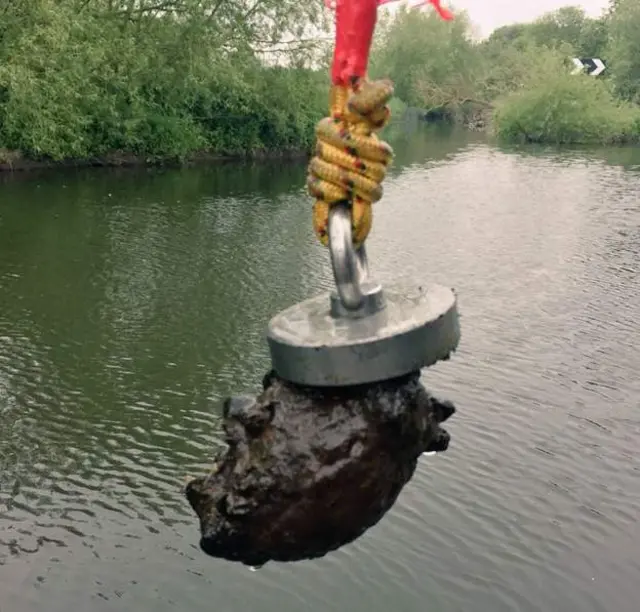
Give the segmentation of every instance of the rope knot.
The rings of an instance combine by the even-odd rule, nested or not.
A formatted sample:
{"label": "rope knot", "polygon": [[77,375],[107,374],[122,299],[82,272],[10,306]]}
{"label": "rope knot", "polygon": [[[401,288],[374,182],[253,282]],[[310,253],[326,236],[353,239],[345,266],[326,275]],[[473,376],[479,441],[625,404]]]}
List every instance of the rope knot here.
{"label": "rope knot", "polygon": [[330,96],[330,116],[323,119],[316,126],[316,153],[310,162],[307,184],[308,192],[316,198],[313,213],[314,232],[324,246],[328,246],[328,221],[330,205],[347,202],[351,210],[353,243],[356,247],[362,244],[369,234],[372,224],[372,204],[382,197],[382,182],[393,156],[392,148],[374,133],[386,125],[390,117],[390,111],[387,104],[393,94],[393,84],[387,80],[373,81],[359,80],[350,87],[333,85]]}

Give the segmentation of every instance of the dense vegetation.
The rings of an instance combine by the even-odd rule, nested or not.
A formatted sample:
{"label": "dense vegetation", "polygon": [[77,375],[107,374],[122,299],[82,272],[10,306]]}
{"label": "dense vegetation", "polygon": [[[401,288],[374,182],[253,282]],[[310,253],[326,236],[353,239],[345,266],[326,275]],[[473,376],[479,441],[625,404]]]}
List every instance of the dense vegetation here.
{"label": "dense vegetation", "polygon": [[[403,10],[380,27],[372,60],[372,72],[377,75],[392,75],[398,96],[408,105],[426,110],[428,116],[490,125],[497,136],[506,140],[562,143],[583,142],[624,142],[640,140],[640,0],[613,0],[609,9],[598,19],[588,18],[582,9],[568,6],[548,14],[533,23],[505,26],[494,31],[488,39],[478,42],[472,40],[473,29],[465,14],[457,14],[455,22],[443,23],[435,15]],[[572,57],[603,58],[608,69],[601,76],[573,75]]]}
{"label": "dense vegetation", "polygon": [[[61,160],[103,158],[116,153],[150,159],[182,158],[200,150],[224,155],[307,149],[313,142],[313,125],[326,112],[331,14],[324,10],[322,0],[0,0],[0,159],[18,153],[28,159]],[[463,12],[447,24],[429,12],[400,10],[394,19],[383,19],[377,32],[371,74],[394,79],[399,103],[425,109],[431,117],[491,124],[497,136],[512,140],[575,142],[634,140],[640,136],[640,1],[615,0],[600,19],[588,19],[580,9],[566,7],[530,24],[518,24],[497,29],[486,41],[474,41],[472,26]],[[605,58],[608,68],[602,77],[570,76],[572,56]]]}
{"label": "dense vegetation", "polygon": [[[306,69],[319,49],[304,41],[305,31],[313,26],[320,28],[326,18],[321,3],[298,0],[39,0],[0,0],[0,149],[19,151],[28,158],[64,159],[97,157],[118,151],[144,157],[181,157],[201,149],[224,154],[293,149],[311,145],[314,123],[326,111],[326,74]],[[289,62],[286,70],[271,59]]]}

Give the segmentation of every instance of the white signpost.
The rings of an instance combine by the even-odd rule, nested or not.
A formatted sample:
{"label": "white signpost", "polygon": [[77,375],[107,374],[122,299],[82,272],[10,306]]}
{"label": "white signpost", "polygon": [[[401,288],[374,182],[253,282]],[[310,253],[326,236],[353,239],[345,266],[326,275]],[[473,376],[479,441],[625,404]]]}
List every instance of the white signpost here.
{"label": "white signpost", "polygon": [[572,58],[572,61],[575,67],[571,74],[577,74],[586,70],[590,76],[597,76],[605,71],[606,67],[603,61],[598,58]]}

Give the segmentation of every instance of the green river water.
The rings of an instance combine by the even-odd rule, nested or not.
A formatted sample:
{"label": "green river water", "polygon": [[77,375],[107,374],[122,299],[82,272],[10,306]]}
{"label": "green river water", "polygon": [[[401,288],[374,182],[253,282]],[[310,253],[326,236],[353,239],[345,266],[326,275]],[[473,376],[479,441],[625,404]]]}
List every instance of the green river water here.
{"label": "green river water", "polygon": [[425,386],[456,403],[459,412],[446,424],[453,443],[442,456],[424,458],[390,514],[356,542],[318,561],[267,565],[258,571],[205,557],[198,549],[198,524],[182,494],[183,476],[206,468],[220,443],[220,402],[227,394],[255,391],[269,365],[264,329],[272,314],[332,286],[328,253],[313,237],[303,163],[226,164],[167,170],[88,170],[0,176],[0,612],[246,612],[638,612],[640,606],[640,149],[601,149],[495,148],[478,135],[427,130],[410,123],[392,126],[389,136],[397,154],[367,245],[372,273],[384,283],[401,278],[454,286],[462,315],[462,342],[453,359],[424,372]]}

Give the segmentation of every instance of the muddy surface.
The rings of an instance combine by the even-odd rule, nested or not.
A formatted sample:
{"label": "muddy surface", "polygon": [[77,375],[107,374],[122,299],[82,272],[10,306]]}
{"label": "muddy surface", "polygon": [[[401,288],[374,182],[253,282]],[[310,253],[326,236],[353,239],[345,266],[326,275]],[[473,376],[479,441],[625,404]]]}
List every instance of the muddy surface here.
{"label": "muddy surface", "polygon": [[286,383],[270,372],[264,379],[262,393],[256,397],[241,396],[227,399],[224,405],[224,430],[228,448],[217,460],[211,473],[190,481],[186,488],[186,496],[200,520],[201,549],[209,555],[258,567],[269,561],[293,561],[320,557],[352,541],[380,520],[392,506],[403,487],[413,475],[419,456],[425,452],[447,450],[450,435],[439,425],[455,412],[454,405],[432,397],[420,383],[418,372],[408,376],[377,384],[331,390],[302,387]]}

